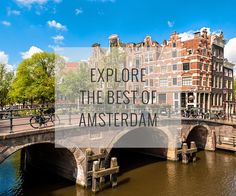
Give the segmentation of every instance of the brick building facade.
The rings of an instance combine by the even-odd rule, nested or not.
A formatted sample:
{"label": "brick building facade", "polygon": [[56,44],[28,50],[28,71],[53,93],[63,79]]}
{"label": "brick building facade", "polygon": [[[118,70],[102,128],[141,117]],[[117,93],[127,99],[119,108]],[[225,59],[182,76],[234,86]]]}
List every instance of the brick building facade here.
{"label": "brick building facade", "polygon": [[93,44],[93,54],[90,60],[95,67],[98,60],[102,55],[106,55],[111,47],[119,47],[125,54],[126,58],[123,66],[129,69],[136,68],[146,68],[146,83],[137,82],[127,83],[125,87],[128,90],[136,90],[140,92],[144,90],[156,90],[155,101],[158,105],[166,105],[170,106],[174,109],[197,107],[206,112],[210,109],[218,112],[221,110],[225,112],[229,112],[229,108],[231,108],[234,101],[233,84],[233,67],[234,65],[224,60],[224,49],[225,41],[222,33],[218,34],[209,34],[205,28],[200,32],[196,32],[190,40],[183,41],[177,32],[173,32],[168,41],[164,40],[163,45],[157,42],[152,40],[151,36],[146,36],[143,42],[135,43],[122,43],[117,35],[111,35],[109,38],[109,49],[102,49],[99,44]]}

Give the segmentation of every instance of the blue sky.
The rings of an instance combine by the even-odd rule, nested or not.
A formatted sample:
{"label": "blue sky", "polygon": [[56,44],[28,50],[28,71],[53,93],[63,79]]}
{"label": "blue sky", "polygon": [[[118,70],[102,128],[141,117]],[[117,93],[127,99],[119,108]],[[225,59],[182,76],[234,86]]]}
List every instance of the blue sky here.
{"label": "blue sky", "polygon": [[205,1],[188,1],[180,0],[176,1],[172,0],[167,1],[149,0],[50,0],[0,0],[0,60],[4,61],[16,67],[18,63],[22,61],[22,55],[28,56],[26,52],[33,46],[38,47],[31,50],[37,50],[37,48],[47,51],[52,51],[52,47],[58,46],[73,47],[86,47],[90,46],[95,42],[100,42],[103,46],[107,46],[108,42],[108,36],[114,33],[118,34],[123,42],[137,42],[143,40],[147,34],[151,35],[153,39],[161,43],[164,39],[168,39],[169,35],[175,30],[180,33],[199,30],[203,27],[209,27],[212,32],[219,30],[223,30],[227,40],[233,40],[236,36],[236,14],[235,9],[236,5],[236,1],[232,0],[227,0],[220,2],[211,0]]}

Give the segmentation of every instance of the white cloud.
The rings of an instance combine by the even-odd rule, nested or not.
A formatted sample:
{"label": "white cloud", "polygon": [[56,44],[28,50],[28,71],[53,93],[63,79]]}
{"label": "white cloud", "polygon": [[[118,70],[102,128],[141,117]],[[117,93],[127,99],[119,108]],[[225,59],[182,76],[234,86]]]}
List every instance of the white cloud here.
{"label": "white cloud", "polygon": [[227,42],[227,43],[225,47],[225,52],[224,50],[225,54],[225,57],[230,61],[236,64],[236,37],[231,39]]}
{"label": "white cloud", "polygon": [[56,3],[60,3],[63,1],[61,0],[14,0],[16,1],[18,5],[27,7],[27,8],[31,9],[31,8],[33,5],[38,6],[40,6],[42,9],[42,6],[46,4],[51,1],[51,2]]}
{"label": "white cloud", "polygon": [[75,14],[78,15],[83,13],[83,12],[82,8],[78,8],[76,9],[75,10]]}
{"label": "white cloud", "polygon": [[24,6],[31,6],[33,4],[37,4],[41,5],[46,3],[49,1],[47,0],[16,0],[17,3]]}
{"label": "white cloud", "polygon": [[185,41],[190,40],[194,38],[194,33],[197,32],[201,32],[201,34],[203,30],[206,29],[209,36],[210,32],[211,34],[211,29],[207,27],[203,27],[199,30],[195,30],[197,31],[192,30],[185,32],[179,34],[179,37],[181,37],[181,41]]}
{"label": "white cloud", "polygon": [[207,31],[208,36],[211,32],[211,29],[207,27],[202,27],[200,30],[201,34],[203,30],[206,29]]}
{"label": "white cloud", "polygon": [[13,70],[13,66],[9,64],[8,65],[9,57],[4,51],[0,51],[0,64],[2,64],[6,65],[7,70],[12,71]]}
{"label": "white cloud", "polygon": [[70,60],[69,58],[65,56],[60,56],[67,62],[71,61]]}
{"label": "white cloud", "polygon": [[33,55],[37,53],[40,53],[44,51],[39,48],[35,46],[31,46],[29,50],[25,52],[21,52],[21,55],[23,59],[27,59],[31,57]]}
{"label": "white cloud", "polygon": [[174,26],[174,22],[168,21],[167,22],[169,28],[170,26],[170,28]]}
{"label": "white cloud", "polygon": [[58,36],[53,36],[52,39],[53,39],[55,43],[62,43],[63,39],[64,41],[64,36],[60,35],[56,35]]}
{"label": "white cloud", "polygon": [[56,50],[60,48],[60,46],[58,45],[48,45],[48,47],[55,51],[58,51]]}
{"label": "white cloud", "polygon": [[194,31],[191,30],[183,33],[178,34],[180,35],[178,36],[181,37],[181,41],[185,41],[193,39],[194,35]]}
{"label": "white cloud", "polygon": [[49,27],[54,28],[56,28],[58,30],[65,30],[66,32],[67,28],[67,27],[58,22],[57,22],[54,20],[50,21],[47,22],[47,23]]}
{"label": "white cloud", "polygon": [[11,23],[7,21],[3,21],[1,22],[4,26],[8,26],[6,27],[11,26]]}
{"label": "white cloud", "polygon": [[7,15],[9,16],[13,15],[18,16],[22,13],[18,10],[12,10],[12,9],[8,7],[7,10]]}
{"label": "white cloud", "polygon": [[8,64],[8,56],[4,51],[0,51],[0,64]]}

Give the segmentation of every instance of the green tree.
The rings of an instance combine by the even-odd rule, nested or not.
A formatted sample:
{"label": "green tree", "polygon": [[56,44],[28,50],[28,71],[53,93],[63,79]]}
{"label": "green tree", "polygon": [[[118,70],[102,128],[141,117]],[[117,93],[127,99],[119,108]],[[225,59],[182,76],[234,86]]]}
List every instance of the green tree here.
{"label": "green tree", "polygon": [[[62,72],[61,79],[61,83],[58,83],[57,88],[58,94],[62,95],[66,97],[68,101],[72,102],[76,101],[77,98],[79,98],[80,91],[83,90],[91,91],[92,90],[95,88],[94,83],[91,83],[90,78],[90,68],[88,63],[84,62],[79,62],[81,63],[78,63],[75,69],[67,71],[65,67],[64,71],[66,72],[60,71]],[[56,75],[59,76],[59,75],[60,74]]]}
{"label": "green tree", "polygon": [[7,97],[10,88],[11,82],[12,84],[13,74],[14,76],[13,72],[7,70],[6,66],[4,64],[0,64],[0,106],[2,110],[3,106],[4,106],[9,103],[9,102],[8,95]]}
{"label": "green tree", "polygon": [[54,73],[55,68],[56,58],[60,58],[55,55],[56,54],[44,52],[40,53],[34,54],[31,58],[23,60],[19,66],[16,73],[16,77],[13,82],[11,90],[9,94],[10,98],[15,102],[21,103],[25,104],[26,102],[43,104],[50,103],[54,102],[55,98],[55,71]]}

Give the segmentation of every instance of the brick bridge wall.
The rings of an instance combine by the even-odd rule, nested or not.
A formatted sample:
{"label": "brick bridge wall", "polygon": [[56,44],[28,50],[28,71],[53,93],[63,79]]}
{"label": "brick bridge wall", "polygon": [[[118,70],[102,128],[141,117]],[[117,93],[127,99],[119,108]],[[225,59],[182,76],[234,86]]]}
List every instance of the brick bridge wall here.
{"label": "brick bridge wall", "polygon": [[[29,147],[27,153],[33,157],[35,152],[40,152],[38,148],[32,146],[39,144],[54,144],[55,135],[53,127],[48,129],[36,130],[16,133],[5,135],[0,135],[0,163],[4,161],[8,156],[21,149]],[[215,150],[215,146],[216,136],[220,134],[225,135],[231,135],[236,129],[236,125],[227,124],[216,122],[211,122],[203,120],[191,119],[182,120],[182,127],[179,138],[180,137],[184,138],[188,141],[189,138],[194,140],[194,137],[201,138],[198,145],[203,146],[207,150]],[[58,167],[51,168],[60,168],[60,170],[55,170],[56,173],[76,182],[78,184],[85,186],[86,184],[86,170],[85,149],[83,148],[72,147],[65,149],[64,153],[63,151],[54,152],[55,154],[59,153],[59,154],[63,153],[65,155],[63,160],[58,157],[58,161],[53,160],[48,164],[53,164]],[[176,160],[177,156],[176,151],[176,143],[177,141],[175,137],[170,131],[163,128],[163,132],[168,136],[169,141],[167,145],[167,150],[165,155],[167,159]],[[114,146],[113,145],[123,136],[129,132],[129,130],[125,130],[122,134],[117,136],[110,144],[107,148],[108,154]],[[53,152],[46,152],[49,161],[51,156]],[[67,169],[74,165],[75,167],[74,171]],[[99,149],[93,149],[94,151],[98,153]],[[67,155],[69,151],[72,156]],[[68,162],[64,161],[67,159],[66,157],[68,157]],[[193,134],[199,132],[202,134]],[[61,172],[62,169],[65,172]],[[37,157],[34,159],[37,160]]]}
{"label": "brick bridge wall", "polygon": [[216,140],[219,135],[232,136],[235,131],[236,133],[236,124],[224,123],[219,122],[215,121],[211,121],[195,119],[186,119],[182,121],[181,137],[186,139],[188,142],[188,138],[191,137],[194,139],[194,136],[198,139],[202,137],[202,140],[197,144],[201,147],[205,146],[204,147],[205,150],[215,150],[216,142]]}

